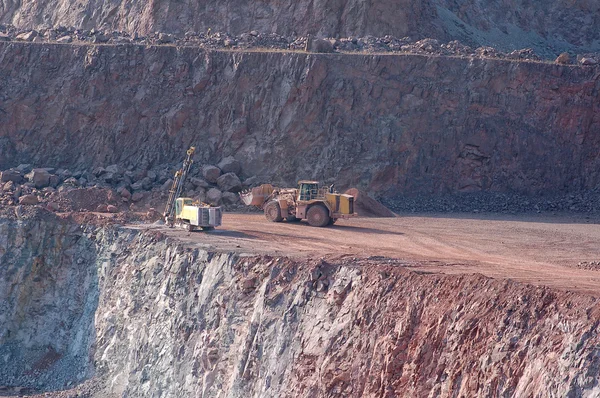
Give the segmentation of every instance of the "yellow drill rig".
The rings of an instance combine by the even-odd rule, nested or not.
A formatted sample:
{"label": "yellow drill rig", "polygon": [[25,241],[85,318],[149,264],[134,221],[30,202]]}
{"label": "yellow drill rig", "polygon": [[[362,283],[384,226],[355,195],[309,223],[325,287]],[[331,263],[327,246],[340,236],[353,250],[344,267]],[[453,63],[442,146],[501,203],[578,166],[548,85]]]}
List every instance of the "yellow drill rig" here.
{"label": "yellow drill rig", "polygon": [[322,189],[317,181],[308,181],[304,180],[299,182],[298,188],[280,188],[274,187],[270,184],[264,184],[247,191],[240,193],[240,198],[245,204],[260,207],[269,221],[280,222],[284,219],[291,222],[306,219],[311,226],[320,227],[334,224],[338,219],[352,217],[357,215],[354,211],[354,197],[350,195],[340,194],[333,191],[333,186]]}
{"label": "yellow drill rig", "polygon": [[192,200],[191,198],[180,197],[182,191],[189,171],[193,162],[192,157],[195,151],[195,147],[190,147],[187,152],[187,156],[183,163],[182,168],[176,171],[163,216],[166,224],[170,227],[177,225],[186,228],[189,232],[201,227],[202,230],[209,230],[221,225],[222,215],[221,207],[214,207],[208,204]]}

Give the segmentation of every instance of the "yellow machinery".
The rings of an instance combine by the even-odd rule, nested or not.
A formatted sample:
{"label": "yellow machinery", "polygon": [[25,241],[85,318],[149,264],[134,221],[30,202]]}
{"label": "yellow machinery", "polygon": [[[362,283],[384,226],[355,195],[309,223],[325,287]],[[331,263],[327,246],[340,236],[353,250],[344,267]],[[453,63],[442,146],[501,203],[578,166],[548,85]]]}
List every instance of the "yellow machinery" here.
{"label": "yellow machinery", "polygon": [[333,186],[326,188],[320,188],[318,181],[308,181],[304,180],[299,182],[298,188],[277,188],[269,184],[264,184],[249,191],[240,193],[240,197],[245,204],[259,207],[263,209],[266,217],[271,222],[282,222],[284,218],[288,221],[295,221],[306,219],[311,226],[321,227],[334,224],[338,219],[356,216],[354,212],[354,197],[350,195],[340,194],[333,191]]}
{"label": "yellow machinery", "polygon": [[221,207],[214,207],[204,203],[199,202],[195,202],[190,198],[179,197],[190,169],[193,162],[192,157],[195,151],[195,147],[191,147],[187,152],[187,156],[183,164],[182,168],[175,173],[173,184],[169,192],[169,197],[163,214],[166,224],[170,226],[177,225],[184,227],[189,231],[193,231],[197,228],[202,228],[203,230],[212,229],[217,226],[221,226],[222,214]]}

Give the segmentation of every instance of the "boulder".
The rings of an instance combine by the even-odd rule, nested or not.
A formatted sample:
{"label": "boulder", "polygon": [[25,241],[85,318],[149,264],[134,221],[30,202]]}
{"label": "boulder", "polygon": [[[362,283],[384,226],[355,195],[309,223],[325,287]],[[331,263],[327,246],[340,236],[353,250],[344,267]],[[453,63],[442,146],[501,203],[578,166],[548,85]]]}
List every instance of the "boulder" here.
{"label": "boulder", "polygon": [[329,40],[313,38],[314,37],[308,37],[306,43],[305,50],[306,52],[323,53],[332,53],[334,50],[332,43]]}
{"label": "boulder", "polygon": [[60,169],[56,171],[56,175],[57,175],[63,180],[73,177],[73,173],[70,170]]}
{"label": "boulder", "polygon": [[149,190],[152,188],[153,182],[149,177],[146,177],[141,180],[141,183],[144,190]]}
{"label": "boulder", "polygon": [[244,180],[243,183],[245,187],[253,187],[259,185],[260,185],[259,180],[260,179],[256,176],[252,176]]}
{"label": "boulder", "polygon": [[555,63],[560,64],[570,64],[571,62],[571,58],[568,52],[563,52],[556,58]]}
{"label": "boulder", "polygon": [[105,171],[109,173],[120,174],[121,176],[124,172],[123,168],[116,164],[113,164],[106,167]]}
{"label": "boulder", "polygon": [[163,183],[160,189],[161,191],[168,192],[171,188],[173,184],[174,181],[171,179],[169,179]]}
{"label": "boulder", "polygon": [[12,181],[7,181],[3,186],[3,191],[5,192],[12,191],[14,189],[15,183]]}
{"label": "boulder", "polygon": [[33,169],[32,165],[30,164],[20,164],[20,165],[16,167],[16,170],[20,171],[21,173],[26,174],[32,171]]}
{"label": "boulder", "polygon": [[29,173],[26,176],[27,179],[34,184],[35,187],[39,189],[50,185],[50,180],[51,174],[45,169],[41,169],[37,168],[39,169],[34,169]]}
{"label": "boulder", "polygon": [[212,189],[209,189],[206,195],[206,200],[209,204],[213,205],[217,206],[216,205],[220,204],[222,197],[222,193],[219,189],[215,188],[210,188]]}
{"label": "boulder", "polygon": [[394,213],[376,200],[367,195],[366,193],[362,192],[355,188],[351,188],[344,193],[354,197],[354,210],[359,216],[368,217],[397,217]]}
{"label": "boulder", "polygon": [[23,174],[17,170],[11,169],[9,170],[3,171],[0,175],[0,182],[5,183],[10,181],[11,182],[18,184],[22,182],[23,180]]}
{"label": "boulder", "polygon": [[175,41],[175,39],[173,35],[165,33],[160,33],[158,39],[159,42],[164,44],[169,43],[171,43]]}
{"label": "boulder", "polygon": [[119,211],[119,210],[116,206],[112,205],[108,205],[107,207],[107,211],[110,213],[118,213]]}
{"label": "boulder", "polygon": [[28,195],[21,196],[19,199],[19,204],[22,205],[35,205],[39,203],[38,197],[32,194],[28,194]]}
{"label": "boulder", "polygon": [[228,204],[235,204],[239,202],[239,197],[237,194],[230,192],[224,192],[222,195],[222,199],[223,203]]}
{"label": "boulder", "polygon": [[60,177],[56,175],[52,174],[51,174],[49,178],[49,186],[53,188],[56,188],[60,183]]}
{"label": "boulder", "polygon": [[110,37],[102,33],[98,33],[93,36],[92,41],[94,43],[105,43],[109,41]]}
{"label": "boulder", "polygon": [[157,178],[157,173],[153,171],[148,171],[146,177],[150,179],[153,183]]}
{"label": "boulder", "polygon": [[590,65],[595,65],[599,62],[596,59],[587,57],[583,57],[585,58],[581,58],[580,63],[581,65],[585,65],[592,66]]}
{"label": "boulder", "polygon": [[141,200],[145,197],[145,193],[141,192],[136,192],[131,196],[131,200],[134,202],[137,202]]}
{"label": "boulder", "polygon": [[241,169],[241,165],[240,164],[234,157],[230,156],[223,159],[218,163],[218,167],[221,171],[223,173],[232,173],[239,174]]}
{"label": "boulder", "polygon": [[68,177],[63,183],[63,185],[69,185],[74,187],[78,187],[80,185],[78,180],[77,179],[73,177]]}
{"label": "boulder", "polygon": [[210,165],[206,165],[202,167],[202,174],[205,180],[213,184],[217,182],[217,180],[221,174],[221,170],[218,167]]}
{"label": "boulder", "polygon": [[92,174],[96,177],[99,177],[106,172],[106,169],[102,167],[97,167],[92,170]]}
{"label": "boulder", "polygon": [[230,172],[222,175],[217,180],[217,184],[222,191],[238,192],[242,190],[243,186],[238,176],[234,173]]}
{"label": "boulder", "polygon": [[116,184],[121,181],[122,177],[117,173],[107,172],[102,175],[101,179],[108,184]]}
{"label": "boulder", "polygon": [[22,33],[16,36],[17,41],[18,40],[25,41],[32,41],[35,37],[39,36],[38,35],[37,31],[33,30],[31,31]]}
{"label": "boulder", "polygon": [[205,180],[200,178],[193,177],[188,180],[197,188],[209,188],[210,186],[210,184],[206,181]]}
{"label": "boulder", "polygon": [[117,189],[117,193],[124,199],[129,200],[131,199],[132,195],[128,189],[125,187],[123,186]]}
{"label": "boulder", "polygon": [[96,207],[96,212],[106,213],[108,210],[108,206],[104,204],[101,204]]}
{"label": "boulder", "polygon": [[47,210],[51,211],[56,212],[60,210],[60,207],[58,203],[54,202],[49,202],[46,207]]}
{"label": "boulder", "polygon": [[66,35],[57,39],[56,42],[61,43],[71,43],[72,41],[72,37],[68,35]]}

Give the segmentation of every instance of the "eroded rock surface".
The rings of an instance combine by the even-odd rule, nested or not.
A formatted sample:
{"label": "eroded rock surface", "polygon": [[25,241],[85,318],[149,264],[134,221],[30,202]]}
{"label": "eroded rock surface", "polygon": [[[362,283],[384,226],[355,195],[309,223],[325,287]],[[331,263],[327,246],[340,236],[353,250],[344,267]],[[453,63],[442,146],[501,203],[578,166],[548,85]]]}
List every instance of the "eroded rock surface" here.
{"label": "eroded rock surface", "polygon": [[[99,387],[87,393],[97,396],[226,396],[237,397],[358,396],[373,397],[382,395],[413,396],[590,396],[598,395],[598,322],[600,311],[597,298],[472,275],[419,274],[405,269],[410,263],[380,259],[340,259],[290,260],[283,257],[247,256],[213,252],[166,237],[157,231],[139,232],[131,229],[88,227],[82,229],[64,222],[23,219],[19,222],[3,220],[0,226],[10,239],[2,241],[1,293],[5,295],[0,335],[0,349],[14,348],[27,353],[29,347],[45,347],[23,363],[37,371],[35,379],[28,375],[31,369],[0,366],[0,384],[33,386],[44,389],[68,387],[67,379],[50,378],[70,366],[59,359],[76,352],[81,372],[68,381],[76,383],[95,374]],[[30,249],[41,239],[49,251],[42,264]],[[22,294],[8,287],[18,284],[30,289]],[[52,250],[54,244],[64,245],[67,254]],[[44,279],[35,280],[41,269],[46,271]],[[39,240],[24,238],[35,231]],[[75,319],[77,328],[64,323]]]}
{"label": "eroded rock surface", "polygon": [[[206,2],[201,4],[164,0],[152,2],[125,0],[110,3],[93,0],[82,1],[76,6],[64,1],[52,2],[46,0],[33,2],[0,1],[0,23],[13,24],[20,28],[43,29],[50,27],[73,26],[82,29],[96,29],[126,31],[130,34],[148,35],[154,32],[161,32],[160,41],[166,43],[173,41],[171,34],[217,31],[239,34],[246,32],[259,33],[276,33],[285,35],[310,34],[326,37],[375,36],[392,35],[398,37],[409,36],[418,39],[429,37],[445,41],[460,40],[470,45],[498,47],[508,51],[531,46],[541,54],[555,57],[563,51],[600,49],[598,12],[600,7],[596,2],[585,0],[547,4],[537,1],[514,0],[499,2],[487,0],[473,0],[458,2],[449,0],[387,1],[370,2],[355,0],[342,2],[322,1],[273,1],[266,3],[242,2],[235,0]],[[23,40],[34,40],[37,32],[22,32]],[[97,42],[106,42],[107,36],[97,36]],[[69,42],[70,36],[56,37],[63,42]]]}
{"label": "eroded rock surface", "polygon": [[215,164],[225,157],[234,155],[246,177],[255,176],[278,185],[295,185],[299,179],[312,178],[344,188],[357,187],[375,194],[434,194],[483,191],[533,193],[595,189],[600,183],[600,136],[600,103],[596,100],[600,83],[597,67],[578,67],[532,62],[405,55],[360,55],[257,52],[253,53],[206,51],[197,48],[122,46],[81,46],[40,44],[0,43],[0,81],[4,97],[0,113],[0,168],[6,169],[24,163],[83,170],[117,163],[123,167],[148,168],[177,163],[190,145],[197,145],[197,164]]}

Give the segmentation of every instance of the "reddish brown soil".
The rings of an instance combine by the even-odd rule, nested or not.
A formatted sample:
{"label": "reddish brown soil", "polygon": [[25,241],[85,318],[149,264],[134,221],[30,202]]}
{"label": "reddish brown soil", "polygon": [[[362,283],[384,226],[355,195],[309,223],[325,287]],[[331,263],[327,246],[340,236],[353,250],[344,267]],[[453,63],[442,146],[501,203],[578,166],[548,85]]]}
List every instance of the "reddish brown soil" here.
{"label": "reddish brown soil", "polygon": [[189,232],[157,226],[151,226],[181,240],[203,246],[248,253],[265,253],[297,257],[319,256],[334,257],[386,257],[411,269],[452,274],[482,274],[493,278],[508,279],[596,295],[600,295],[600,270],[583,268],[577,264],[597,262],[600,258],[600,220],[576,215],[487,216],[479,215],[445,216],[407,216],[395,218],[360,218],[338,221],[335,226],[327,228],[313,228],[304,223],[268,223],[261,214],[225,214],[222,227],[210,232]]}

